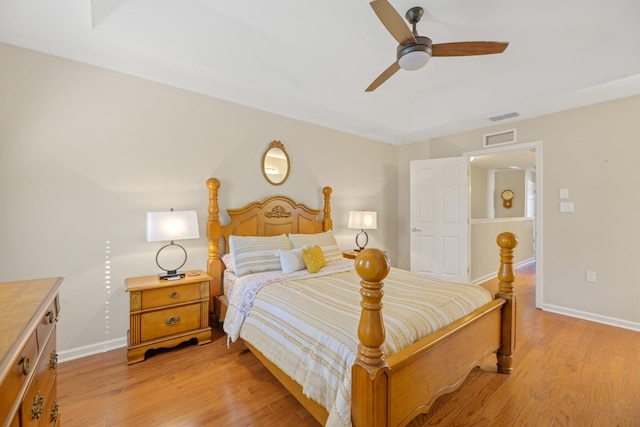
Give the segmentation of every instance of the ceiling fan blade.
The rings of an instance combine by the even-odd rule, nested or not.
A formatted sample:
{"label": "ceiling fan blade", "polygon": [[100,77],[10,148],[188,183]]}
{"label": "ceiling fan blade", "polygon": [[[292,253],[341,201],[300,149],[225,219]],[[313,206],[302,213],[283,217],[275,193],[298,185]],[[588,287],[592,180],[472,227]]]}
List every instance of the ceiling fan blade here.
{"label": "ceiling fan blade", "polygon": [[400,69],[398,62],[396,61],[378,76],[365,90],[365,92],[369,92],[373,91],[383,83],[387,80]]}
{"label": "ceiling fan blade", "polygon": [[459,42],[436,44],[432,45],[432,56],[465,56],[482,55],[502,53],[507,47],[509,43],[507,42],[495,42],[480,41],[476,42]]}
{"label": "ceiling fan blade", "polygon": [[393,37],[401,44],[412,43],[416,43],[416,39],[408,25],[393,7],[387,0],[375,0],[370,2],[370,4],[379,19]]}

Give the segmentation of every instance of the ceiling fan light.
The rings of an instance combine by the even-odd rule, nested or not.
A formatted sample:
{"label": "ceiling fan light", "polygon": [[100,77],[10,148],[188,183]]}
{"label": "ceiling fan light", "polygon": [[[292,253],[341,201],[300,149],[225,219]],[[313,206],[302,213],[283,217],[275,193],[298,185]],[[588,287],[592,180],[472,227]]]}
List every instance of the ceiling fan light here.
{"label": "ceiling fan light", "polygon": [[398,63],[401,68],[405,70],[417,70],[423,67],[427,64],[431,57],[431,56],[428,52],[421,50],[415,50],[405,54],[399,58]]}

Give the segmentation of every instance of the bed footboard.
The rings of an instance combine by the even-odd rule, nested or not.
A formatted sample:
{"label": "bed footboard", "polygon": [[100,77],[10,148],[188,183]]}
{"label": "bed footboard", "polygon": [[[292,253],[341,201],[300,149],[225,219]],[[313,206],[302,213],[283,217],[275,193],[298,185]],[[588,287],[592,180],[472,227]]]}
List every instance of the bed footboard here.
{"label": "bed footboard", "polygon": [[517,245],[517,237],[511,233],[501,233],[496,240],[500,248],[501,263],[499,273],[500,286],[495,300],[465,317],[386,359],[381,348],[385,338],[382,314],[383,279],[387,276],[390,268],[389,260],[384,253],[376,249],[363,250],[356,258],[356,269],[361,279],[362,312],[358,329],[359,341],[358,356],[352,372],[352,421],[355,426],[388,426],[405,425],[420,413],[426,413],[439,396],[455,390],[460,386],[470,371],[492,352],[496,352],[498,371],[502,373],[511,373],[515,340],[515,310],[516,302],[512,284],[514,279],[512,266],[513,250]]}

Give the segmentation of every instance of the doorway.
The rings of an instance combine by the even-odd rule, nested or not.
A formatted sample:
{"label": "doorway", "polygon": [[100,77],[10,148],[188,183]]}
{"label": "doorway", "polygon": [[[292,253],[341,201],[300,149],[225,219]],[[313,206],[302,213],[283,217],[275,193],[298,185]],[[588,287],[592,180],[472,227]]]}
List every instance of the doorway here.
{"label": "doorway", "polygon": [[[521,218],[513,218],[516,222],[523,218],[525,223],[529,217],[532,221],[532,243],[527,240],[522,242],[527,245],[533,244],[532,252],[535,263],[535,299],[537,308],[541,308],[543,291],[542,274],[542,236],[542,184],[543,180],[542,155],[542,141],[537,142],[513,144],[464,153],[463,157],[467,158],[471,164],[484,163],[488,167],[496,171],[522,170],[525,177],[520,195],[524,213]],[[500,200],[500,193],[504,189],[489,185],[491,191],[487,191],[488,196],[486,201],[487,211],[499,211],[502,207],[493,208],[490,204]],[[470,225],[483,222],[474,220],[470,210]],[[472,189],[470,185],[470,201],[472,196]]]}

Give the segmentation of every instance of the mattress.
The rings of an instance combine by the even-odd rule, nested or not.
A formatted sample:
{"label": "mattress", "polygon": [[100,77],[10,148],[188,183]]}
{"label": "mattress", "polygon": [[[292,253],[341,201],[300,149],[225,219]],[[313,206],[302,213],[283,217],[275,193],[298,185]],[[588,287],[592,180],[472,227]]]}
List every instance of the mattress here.
{"label": "mattress", "polygon": [[[235,320],[239,325],[239,336],[251,344],[302,386],[305,394],[325,407],[329,413],[328,425],[334,426],[350,425],[351,368],[356,359],[358,342],[357,329],[361,311],[360,282],[352,263],[345,268],[326,274],[292,278],[280,277],[258,287],[249,308]],[[387,339],[383,345],[384,355],[389,356],[435,331],[468,314],[492,300],[493,296],[484,288],[475,285],[429,280],[406,271],[392,268],[384,282],[383,315]]]}

